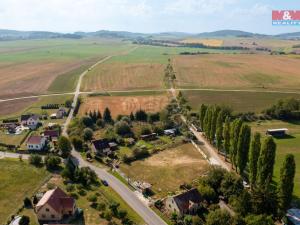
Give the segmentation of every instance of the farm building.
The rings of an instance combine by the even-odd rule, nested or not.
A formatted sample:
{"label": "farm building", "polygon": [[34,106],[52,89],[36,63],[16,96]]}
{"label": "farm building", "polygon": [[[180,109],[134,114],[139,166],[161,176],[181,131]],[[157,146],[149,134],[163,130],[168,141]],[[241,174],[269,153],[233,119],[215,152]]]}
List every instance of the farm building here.
{"label": "farm building", "polygon": [[46,138],[42,136],[32,136],[28,138],[27,143],[27,149],[30,150],[43,150],[46,144]]}
{"label": "farm building", "polygon": [[37,128],[39,121],[39,116],[37,115],[33,115],[33,114],[31,115],[21,115],[21,124],[24,126],[26,126],[33,130]]}
{"label": "farm building", "polygon": [[55,130],[47,130],[45,131],[44,132],[44,138],[45,136],[48,140],[52,140],[53,138],[56,139],[59,137],[59,131]]}
{"label": "farm building", "polygon": [[75,214],[76,210],[76,204],[74,198],[70,197],[63,191],[59,188],[58,187],[54,189],[47,191],[36,205],[35,209],[37,216],[40,221],[58,221],[62,220],[65,216],[72,216]]}
{"label": "farm building", "polygon": [[270,135],[276,137],[282,137],[286,135],[288,131],[288,129],[286,128],[281,128],[279,129],[268,129],[266,132],[267,135]]}
{"label": "farm building", "polygon": [[166,201],[166,208],[170,213],[174,212],[180,215],[188,214],[192,214],[196,213],[197,210],[201,201],[201,197],[200,194],[196,188],[189,190],[186,192],[173,196],[167,198]]}
{"label": "farm building", "polygon": [[164,130],[164,135],[171,136],[175,136],[177,131],[174,127],[173,129],[168,129]]}

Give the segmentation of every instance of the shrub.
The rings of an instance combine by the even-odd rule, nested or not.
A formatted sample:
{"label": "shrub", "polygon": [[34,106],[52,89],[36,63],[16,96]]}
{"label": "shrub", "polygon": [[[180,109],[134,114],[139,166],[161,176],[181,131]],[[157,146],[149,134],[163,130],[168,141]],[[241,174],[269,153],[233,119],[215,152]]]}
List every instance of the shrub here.
{"label": "shrub", "polygon": [[138,110],[135,114],[135,119],[138,121],[147,121],[148,116],[146,112],[143,110]]}
{"label": "shrub", "polygon": [[71,139],[71,141],[75,149],[78,151],[82,150],[83,146],[83,142],[81,138],[78,136],[73,136]]}
{"label": "shrub", "polygon": [[71,195],[70,196],[77,200],[79,198],[77,194],[73,192],[69,194]]}
{"label": "shrub", "polygon": [[95,124],[94,123],[91,117],[89,116],[84,116],[80,119],[80,123],[85,127],[91,127]]}
{"label": "shrub", "polygon": [[115,126],[115,131],[118,135],[125,136],[130,136],[132,133],[131,129],[128,123],[124,121],[120,121],[116,123]]}
{"label": "shrub", "polygon": [[30,223],[30,218],[27,216],[25,216],[23,215],[20,220],[19,223],[19,225],[29,225]]}
{"label": "shrub", "polygon": [[35,154],[31,154],[29,157],[29,163],[35,166],[41,166],[42,162],[42,157],[39,155]]}
{"label": "shrub", "polygon": [[89,128],[85,128],[83,131],[83,137],[85,141],[91,140],[93,137],[93,130]]}
{"label": "shrub", "polygon": [[27,197],[25,197],[23,201],[24,205],[25,208],[29,208],[32,207],[32,203],[30,199]]}
{"label": "shrub", "polygon": [[86,195],[86,191],[82,189],[78,191],[78,194],[82,196],[85,196]]}
{"label": "shrub", "polygon": [[97,202],[97,196],[95,195],[91,195],[87,198],[89,202]]}
{"label": "shrub", "polygon": [[214,202],[216,203],[218,201],[218,197],[214,190],[214,189],[207,185],[200,184],[197,189],[198,189],[199,192],[202,197],[209,203]]}
{"label": "shrub", "polygon": [[135,158],[136,159],[140,159],[148,157],[150,154],[148,150],[147,149],[143,149],[135,148],[133,151],[133,155]]}
{"label": "shrub", "polygon": [[47,183],[47,189],[50,190],[54,189],[55,187],[56,186],[52,183]]}
{"label": "shrub", "polygon": [[147,135],[152,133],[152,132],[149,126],[143,126],[141,129],[140,133],[142,134],[140,135]]}
{"label": "shrub", "polygon": [[57,156],[51,155],[49,155],[44,158],[44,162],[46,166],[47,169],[50,170],[54,170],[58,168],[61,162],[61,158]]}
{"label": "shrub", "polygon": [[102,211],[106,209],[106,207],[105,203],[101,202],[99,203],[98,204],[97,209],[98,211]]}
{"label": "shrub", "polygon": [[67,192],[71,192],[75,190],[75,188],[74,184],[67,184],[66,188]]}

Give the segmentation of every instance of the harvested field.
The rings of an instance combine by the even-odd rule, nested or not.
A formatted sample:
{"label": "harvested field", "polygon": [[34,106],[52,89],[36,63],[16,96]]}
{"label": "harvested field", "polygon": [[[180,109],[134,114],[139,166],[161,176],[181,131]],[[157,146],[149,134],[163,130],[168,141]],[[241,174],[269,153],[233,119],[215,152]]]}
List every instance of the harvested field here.
{"label": "harvested field", "polygon": [[206,46],[212,46],[217,47],[222,46],[224,41],[220,39],[209,39],[193,38],[188,38],[190,39],[186,39],[180,42],[183,42],[181,43],[194,44],[202,44]]}
{"label": "harvested field", "polygon": [[177,73],[178,85],[181,87],[216,88],[227,89],[257,89],[262,88],[265,90],[299,90],[300,82],[300,63],[299,59],[284,56],[264,55],[243,55],[215,54],[217,55],[183,56],[175,57],[173,61],[174,66]]}
{"label": "harvested field", "polygon": [[145,89],[149,89],[162,88],[163,84],[164,66],[160,64],[144,63],[134,63],[130,64],[124,63],[107,63],[99,65],[86,75],[83,81],[82,91],[95,91],[112,90]]}
{"label": "harvested field", "polygon": [[148,112],[156,112],[161,110],[168,104],[169,100],[167,96],[161,95],[155,96],[113,96],[93,97],[89,97],[85,98],[83,103],[81,105],[79,112],[80,115],[84,115],[86,112],[98,110],[102,113],[107,106],[110,110],[114,118],[118,115],[128,115],[132,112],[142,109]]}
{"label": "harvested field", "polygon": [[135,180],[147,182],[153,185],[153,190],[157,196],[154,197],[166,197],[169,192],[174,192],[178,190],[180,185],[184,183],[190,183],[194,180],[198,178],[206,172],[209,166],[207,162],[202,157],[200,153],[194,148],[192,144],[187,144],[171,149],[166,150],[152,156],[144,160],[134,162],[130,165],[121,164],[121,170],[131,178]]}
{"label": "harvested field", "polygon": [[39,99],[37,98],[32,98],[28,99],[23,99],[11,101],[5,102],[0,102],[0,117],[6,115],[14,114],[22,111],[30,105],[31,105],[37,101]]}

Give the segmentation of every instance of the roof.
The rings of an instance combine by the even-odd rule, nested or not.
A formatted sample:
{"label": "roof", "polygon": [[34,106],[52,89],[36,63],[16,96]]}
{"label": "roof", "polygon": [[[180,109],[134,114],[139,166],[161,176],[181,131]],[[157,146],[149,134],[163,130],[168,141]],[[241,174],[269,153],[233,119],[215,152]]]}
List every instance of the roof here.
{"label": "roof", "polygon": [[42,136],[32,136],[28,138],[27,143],[28,144],[40,144],[43,138]]}
{"label": "roof", "polygon": [[288,129],[286,128],[281,128],[279,129],[268,129],[267,132],[275,132],[288,131]]}
{"label": "roof", "polygon": [[196,203],[200,203],[201,199],[200,193],[199,193],[197,189],[194,188],[186,192],[179,194],[175,196],[173,196],[173,198],[180,211],[185,211],[189,209],[190,202]]}
{"label": "roof", "polygon": [[33,115],[28,119],[38,120],[39,118],[39,116],[37,115]]}
{"label": "roof", "polygon": [[103,150],[107,148],[111,148],[110,147],[108,139],[98,139],[100,140],[96,140],[92,141],[92,145],[94,146],[96,150]]}
{"label": "roof", "polygon": [[29,115],[21,115],[21,121],[26,121],[33,115],[27,114]]}
{"label": "roof", "polygon": [[37,204],[36,207],[37,211],[38,211],[46,204],[50,205],[52,209],[59,213],[63,210],[61,209],[66,209],[73,208],[75,201],[72,197],[70,197],[63,191],[58,187],[54,189],[47,191],[42,198]]}
{"label": "roof", "polygon": [[300,225],[300,209],[296,208],[291,208],[293,209],[289,209],[287,212],[287,216],[290,221],[293,222],[294,225]]}
{"label": "roof", "polygon": [[48,130],[44,131],[44,136],[54,137],[58,137],[59,136],[59,132],[56,130]]}

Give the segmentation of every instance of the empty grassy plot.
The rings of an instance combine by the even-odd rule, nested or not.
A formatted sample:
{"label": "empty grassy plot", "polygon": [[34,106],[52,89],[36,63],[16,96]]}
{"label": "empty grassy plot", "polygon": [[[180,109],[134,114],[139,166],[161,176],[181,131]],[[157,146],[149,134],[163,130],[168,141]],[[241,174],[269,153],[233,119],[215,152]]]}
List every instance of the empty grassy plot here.
{"label": "empty grassy plot", "polygon": [[29,106],[33,104],[37,101],[38,101],[38,98],[29,98],[27,99],[23,99],[10,101],[4,102],[0,102],[0,118],[4,117],[8,117],[12,115],[20,113]]}
{"label": "empty grassy plot", "polygon": [[204,160],[199,152],[190,144],[187,144],[171,149],[166,150],[152,156],[144,160],[138,161],[133,162],[131,165],[121,164],[120,168],[130,178],[135,180],[147,182],[152,184],[156,197],[164,197],[170,192],[175,192],[179,190],[179,186],[184,183],[189,183],[198,178],[206,172],[208,168],[208,163]]}
{"label": "empty grassy plot", "polygon": [[281,99],[290,98],[288,97],[300,98],[300,94],[290,94],[274,93],[252,92],[247,92],[239,91],[241,92],[229,91],[183,91],[184,95],[187,99],[193,109],[199,109],[201,104],[214,104],[230,106],[235,112],[253,112],[260,113],[267,108]]}
{"label": "empty grassy plot", "polygon": [[276,160],[274,171],[275,179],[277,182],[279,179],[280,169],[284,160],[286,154],[292,153],[295,157],[296,165],[296,172],[295,181],[294,194],[299,200],[300,198],[300,154],[300,122],[295,122],[291,123],[275,120],[269,121],[263,121],[259,122],[251,123],[252,130],[260,132],[265,138],[265,133],[267,129],[285,128],[289,128],[288,134],[290,135],[285,138],[275,139],[277,145]]}
{"label": "empty grassy plot", "polygon": [[30,197],[39,187],[47,177],[49,175],[47,171],[42,168],[38,168],[31,166],[26,162],[19,162],[19,160],[0,159],[0,220],[1,224],[5,224],[8,218],[13,214],[14,214],[17,209],[23,205],[23,200],[26,196]]}
{"label": "empty grassy plot", "polygon": [[237,55],[229,54],[219,54],[215,55],[187,56],[181,56],[175,57],[173,62],[175,70],[177,73],[178,86],[181,87],[217,88],[224,89],[258,89],[262,88],[265,90],[299,90],[300,80],[300,67],[299,60],[291,57],[268,55],[251,55],[241,54]]}
{"label": "empty grassy plot", "polygon": [[84,98],[83,103],[82,103],[79,111],[79,115],[83,115],[87,112],[97,110],[98,110],[102,113],[107,106],[110,110],[114,118],[118,115],[128,115],[132,112],[142,109],[148,112],[156,112],[161,110],[168,104],[169,100],[166,95],[159,95],[151,96],[145,95],[147,96],[112,96],[92,97],[88,97]]}
{"label": "empty grassy plot", "polygon": [[133,63],[129,64],[125,63],[105,63],[97,66],[84,77],[82,87],[82,91],[98,91],[121,90],[127,90],[150,89],[163,88],[164,67],[162,64],[142,63]]}

